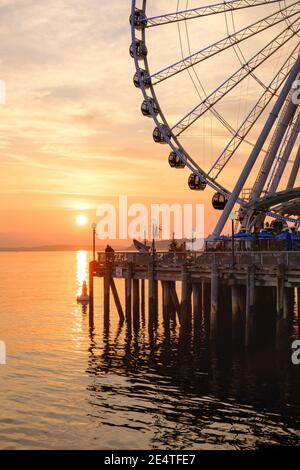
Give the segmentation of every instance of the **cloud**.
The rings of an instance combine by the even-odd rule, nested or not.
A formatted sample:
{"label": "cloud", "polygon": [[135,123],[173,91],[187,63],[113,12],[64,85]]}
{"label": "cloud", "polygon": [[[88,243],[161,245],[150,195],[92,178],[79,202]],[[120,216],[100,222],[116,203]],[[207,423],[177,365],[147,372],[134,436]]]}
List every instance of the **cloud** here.
{"label": "cloud", "polygon": [[[128,54],[130,35],[128,20],[131,2],[122,0],[110,2],[95,0],[48,0],[42,3],[35,0],[0,0],[0,51],[1,67],[0,78],[5,80],[7,85],[7,105],[0,108],[0,146],[2,171],[0,175],[1,194],[33,194],[32,205],[38,194],[45,194],[57,204],[57,195],[117,196],[120,192],[145,196],[153,194],[163,197],[173,195],[177,198],[194,198],[187,188],[188,172],[171,172],[167,162],[169,147],[155,145],[152,140],[153,122],[141,116],[140,107],[142,99],[141,93],[132,84],[134,65]],[[195,160],[209,168],[231,136],[214,117],[208,114],[183,136],[182,142],[191,152]],[[173,124],[198,103],[200,99],[187,73],[157,86],[157,96],[168,120]],[[147,33],[150,65],[152,72],[181,58],[177,26],[173,25],[159,29],[155,28]],[[217,108],[235,128],[262,91],[256,80],[248,79]],[[205,90],[208,94],[240,65],[238,59],[232,50],[195,68]],[[202,21],[200,29],[198,21],[190,22],[191,51],[196,51],[227,33],[224,15],[220,18]],[[249,146],[242,146],[230,172],[222,183],[232,186],[249,152]],[[152,13],[174,10],[174,0],[165,0],[161,2],[148,2]],[[259,78],[271,76],[289,51],[288,47],[270,61],[269,72],[265,71]],[[244,53],[249,55],[271,36],[271,32],[248,43],[249,51],[242,45]],[[247,20],[248,12],[236,16],[237,28],[254,18],[253,11]],[[186,32],[182,26],[184,54],[188,53]],[[250,138],[254,142],[258,132],[257,128]],[[199,2],[190,0],[190,6],[198,6]],[[201,196],[210,200],[211,194]]]}

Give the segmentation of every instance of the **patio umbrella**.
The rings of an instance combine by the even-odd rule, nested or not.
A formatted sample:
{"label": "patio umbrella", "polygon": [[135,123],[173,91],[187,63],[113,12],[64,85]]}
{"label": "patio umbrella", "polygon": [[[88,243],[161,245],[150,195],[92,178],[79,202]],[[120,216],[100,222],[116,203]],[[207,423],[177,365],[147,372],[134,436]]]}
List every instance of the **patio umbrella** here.
{"label": "patio umbrella", "polygon": [[226,236],[222,235],[218,238],[218,241],[222,241],[226,242],[231,240],[232,239]]}
{"label": "patio umbrella", "polygon": [[284,232],[276,236],[276,239],[279,240],[287,240],[289,237],[289,235],[292,240],[300,240],[300,237],[296,234],[298,233],[292,233]]}
{"label": "patio umbrella", "polygon": [[272,234],[267,232],[263,232],[259,234],[258,239],[261,240],[274,240],[277,238]]}
{"label": "patio umbrella", "polygon": [[242,231],[235,234],[234,238],[239,240],[248,241],[254,241],[255,239],[256,238],[249,233],[244,231]]}

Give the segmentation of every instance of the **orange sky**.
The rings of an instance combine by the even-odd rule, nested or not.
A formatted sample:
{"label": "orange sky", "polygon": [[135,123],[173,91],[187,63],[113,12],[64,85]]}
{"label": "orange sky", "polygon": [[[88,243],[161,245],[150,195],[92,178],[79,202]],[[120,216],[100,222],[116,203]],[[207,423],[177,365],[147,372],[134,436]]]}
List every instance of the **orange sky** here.
{"label": "orange sky", "polygon": [[[115,203],[119,195],[127,195],[132,202],[158,203],[163,202],[204,202],[206,209],[205,233],[210,233],[218,219],[210,204],[213,193],[209,190],[203,194],[191,193],[187,186],[188,171],[172,171],[166,162],[170,150],[165,146],[156,146],[152,140],[153,122],[142,117],[140,112],[141,94],[132,85],[134,66],[128,54],[130,35],[128,20],[131,1],[116,0],[112,3],[94,0],[48,0],[44,3],[33,0],[0,0],[0,43],[1,79],[5,80],[7,88],[7,104],[0,107],[0,136],[1,162],[0,185],[0,247],[83,243],[91,240],[89,227],[81,228],[75,225],[76,214],[87,214],[90,223],[96,219],[96,206],[102,203]],[[228,135],[209,117],[186,140],[199,159],[209,165],[228,140]],[[186,74],[180,83],[175,81],[158,90],[159,97],[172,123],[199,101]],[[153,70],[180,58],[178,35],[174,28],[165,29],[149,37],[149,56],[153,61]],[[248,81],[227,101],[226,110],[233,125],[239,123],[252,98],[257,96],[257,89]],[[232,52],[210,64],[205,64],[202,74],[208,90],[237,68],[237,61]],[[194,50],[226,34],[225,20],[220,18],[211,25],[208,20],[192,32]],[[246,146],[221,182],[231,186],[238,176],[243,160],[249,152]],[[288,49],[284,49],[280,56],[271,61],[268,70],[273,72]],[[174,0],[161,1],[162,11],[174,11]],[[265,43],[270,33],[266,33],[264,38],[258,38],[256,47]],[[202,3],[190,1],[191,7]],[[245,14],[238,20],[242,25]]]}

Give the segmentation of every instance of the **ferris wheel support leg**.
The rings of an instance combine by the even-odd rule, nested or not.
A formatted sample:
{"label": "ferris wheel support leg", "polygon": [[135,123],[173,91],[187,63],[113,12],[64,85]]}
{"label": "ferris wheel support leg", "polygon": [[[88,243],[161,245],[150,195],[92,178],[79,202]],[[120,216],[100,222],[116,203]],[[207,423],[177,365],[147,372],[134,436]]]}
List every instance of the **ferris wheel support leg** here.
{"label": "ferris wheel support leg", "polygon": [[278,98],[272,111],[269,116],[261,134],[257,141],[255,146],[252,151],[245,166],[235,187],[213,233],[212,238],[215,239],[219,237],[234,207],[239,196],[264,145],[282,108],[294,82],[296,79],[300,71],[300,56],[299,56],[293,67],[287,80]]}
{"label": "ferris wheel support leg", "polygon": [[278,168],[272,182],[270,189],[269,194],[275,194],[277,190],[288,162],[297,139],[299,134],[300,128],[300,115],[299,113],[292,132],[288,142],[286,146],[281,160],[278,166]]}
{"label": "ferris wheel support leg", "polygon": [[275,132],[274,139],[269,151],[268,155],[260,170],[259,177],[256,184],[254,188],[253,194],[250,202],[253,203],[257,202],[261,195],[275,159],[278,152],[280,146],[284,138],[286,131],[294,116],[298,105],[294,103],[291,97],[285,110],[280,120],[278,127]]}
{"label": "ferris wheel support leg", "polygon": [[297,176],[299,171],[300,163],[300,144],[299,147],[295,160],[286,189],[289,190],[294,188]]}

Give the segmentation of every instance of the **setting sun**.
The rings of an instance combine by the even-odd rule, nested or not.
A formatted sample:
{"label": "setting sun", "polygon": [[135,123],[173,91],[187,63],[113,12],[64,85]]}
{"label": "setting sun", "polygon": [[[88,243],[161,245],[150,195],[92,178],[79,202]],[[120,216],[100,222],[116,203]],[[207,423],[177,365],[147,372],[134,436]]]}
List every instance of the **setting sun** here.
{"label": "setting sun", "polygon": [[84,226],[87,224],[88,220],[86,216],[82,215],[78,215],[76,218],[76,221],[77,225]]}

